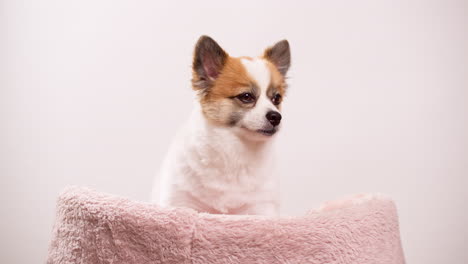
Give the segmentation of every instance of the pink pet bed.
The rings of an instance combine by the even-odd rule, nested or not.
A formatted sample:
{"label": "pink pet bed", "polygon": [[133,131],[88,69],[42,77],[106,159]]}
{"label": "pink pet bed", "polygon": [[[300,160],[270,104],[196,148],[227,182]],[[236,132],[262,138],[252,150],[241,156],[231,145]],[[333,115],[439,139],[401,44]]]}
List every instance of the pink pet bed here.
{"label": "pink pet bed", "polygon": [[372,263],[393,264],[405,264],[399,235],[398,221],[395,205],[391,200],[378,196],[366,195],[356,196],[350,199],[327,203],[320,209],[301,217],[275,218],[252,216],[211,215],[182,208],[161,208],[155,205],[138,202],[92,191],[88,189],[71,187],[64,191],[59,197],[56,218],[47,264],[70,263],[92,264],[99,263],[157,263],[180,264],[240,263],[245,264],[263,263],[267,264],[286,263],[368,264]]}

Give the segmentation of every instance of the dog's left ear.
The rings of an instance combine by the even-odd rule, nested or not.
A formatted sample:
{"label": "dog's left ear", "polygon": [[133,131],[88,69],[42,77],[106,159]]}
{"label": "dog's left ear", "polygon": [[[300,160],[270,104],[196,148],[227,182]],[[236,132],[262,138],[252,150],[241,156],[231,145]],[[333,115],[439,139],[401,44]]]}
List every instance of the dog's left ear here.
{"label": "dog's left ear", "polygon": [[284,76],[285,76],[290,66],[291,59],[290,48],[289,44],[287,40],[281,40],[271,47],[267,48],[264,52],[264,53],[263,57],[273,63],[277,68],[280,73]]}

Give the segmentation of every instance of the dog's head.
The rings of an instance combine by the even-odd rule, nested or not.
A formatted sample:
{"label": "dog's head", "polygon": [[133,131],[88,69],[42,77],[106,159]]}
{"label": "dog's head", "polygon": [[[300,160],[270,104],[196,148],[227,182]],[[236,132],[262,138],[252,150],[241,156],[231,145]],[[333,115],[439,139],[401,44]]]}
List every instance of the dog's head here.
{"label": "dog's head", "polygon": [[193,76],[192,81],[193,89],[198,91],[202,111],[205,118],[217,125],[231,127],[242,135],[252,139],[265,139],[271,137],[279,130],[282,117],[280,113],[282,100],[286,90],[286,74],[290,65],[290,50],[288,40],[283,40],[266,49],[262,56],[253,58],[249,57],[230,57],[214,40],[207,36],[202,36],[198,41],[195,48],[193,63]]}

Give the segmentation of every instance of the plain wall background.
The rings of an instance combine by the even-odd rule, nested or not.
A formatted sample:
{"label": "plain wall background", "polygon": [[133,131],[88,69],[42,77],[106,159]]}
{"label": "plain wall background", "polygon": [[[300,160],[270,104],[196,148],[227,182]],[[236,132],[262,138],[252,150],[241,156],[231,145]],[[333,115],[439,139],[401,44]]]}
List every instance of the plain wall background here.
{"label": "plain wall background", "polygon": [[55,212],[56,196],[65,185],[82,185],[139,200],[148,200],[154,176],[174,133],[190,113],[193,96],[189,82],[192,50],[195,42],[202,33],[212,36],[233,56],[260,54],[265,47],[285,37],[292,45],[292,63],[289,94],[284,103],[284,127],[277,139],[283,195],[283,214],[300,215],[324,201],[359,192],[382,192],[394,198],[399,210],[402,240],[408,264],[467,263],[468,255],[466,248],[468,213],[466,189],[468,185],[468,17],[466,1],[244,1],[221,2],[189,1],[185,2],[129,1],[29,1],[0,1],[1,128],[0,133],[1,218],[0,259],[2,263],[40,263],[45,259]]}

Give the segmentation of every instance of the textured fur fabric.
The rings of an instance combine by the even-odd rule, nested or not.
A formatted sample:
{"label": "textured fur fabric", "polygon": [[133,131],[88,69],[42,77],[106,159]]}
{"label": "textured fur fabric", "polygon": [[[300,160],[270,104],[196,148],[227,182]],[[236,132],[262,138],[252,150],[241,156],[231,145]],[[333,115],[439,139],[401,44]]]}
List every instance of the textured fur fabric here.
{"label": "textured fur fabric", "polygon": [[88,189],[71,187],[65,190],[58,200],[57,215],[49,250],[47,264],[68,263],[139,263],[197,264],[226,263],[288,263],[369,264],[373,263],[404,264],[404,259],[399,234],[398,220],[395,206],[391,200],[378,196],[366,195],[356,196],[352,198],[328,203],[321,208],[301,217],[273,218],[261,216],[215,215],[196,212],[190,209],[178,208],[161,208],[156,205],[138,202],[92,191]]}

